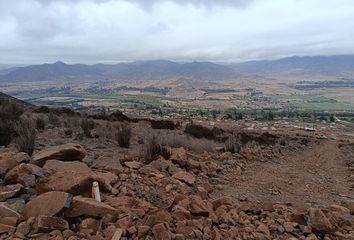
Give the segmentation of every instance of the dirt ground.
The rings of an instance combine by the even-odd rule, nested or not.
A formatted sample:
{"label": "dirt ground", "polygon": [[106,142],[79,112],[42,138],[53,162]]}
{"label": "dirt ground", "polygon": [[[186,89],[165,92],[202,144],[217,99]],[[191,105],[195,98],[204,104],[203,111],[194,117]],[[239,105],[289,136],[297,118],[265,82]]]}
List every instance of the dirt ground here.
{"label": "dirt ground", "polygon": [[348,199],[354,199],[353,184],[353,174],[348,166],[348,162],[354,162],[354,157],[346,151],[338,147],[340,143],[336,140],[323,140],[305,148],[300,151],[295,149],[280,157],[266,161],[255,161],[247,162],[245,170],[241,175],[232,171],[227,174],[227,181],[222,189],[214,191],[215,196],[221,196],[228,195],[236,202],[240,200],[247,200],[263,202],[267,201],[288,203],[300,207],[306,204],[311,204],[329,205],[335,203],[340,204],[342,200]]}

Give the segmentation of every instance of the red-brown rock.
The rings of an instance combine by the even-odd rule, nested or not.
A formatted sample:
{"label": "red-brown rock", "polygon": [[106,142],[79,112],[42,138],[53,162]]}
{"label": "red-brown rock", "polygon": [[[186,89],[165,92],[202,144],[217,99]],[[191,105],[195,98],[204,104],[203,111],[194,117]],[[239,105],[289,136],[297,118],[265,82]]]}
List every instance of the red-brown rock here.
{"label": "red-brown rock", "polygon": [[8,172],[5,177],[5,182],[8,184],[14,184],[19,183],[26,187],[31,187],[35,186],[35,183],[36,177],[43,177],[44,175],[43,170],[39,167],[35,165],[31,164],[29,164],[21,163],[21,164],[15,167]]}
{"label": "red-brown rock", "polygon": [[5,201],[5,200],[14,196],[18,193],[20,192],[23,187],[21,184],[16,184],[12,185],[0,186],[0,202]]}
{"label": "red-brown rock", "polygon": [[95,174],[93,172],[85,163],[77,161],[69,162],[54,160],[49,160],[44,164],[43,169],[49,173],[52,174],[60,172],[74,172],[89,175]]}
{"label": "red-brown rock", "polygon": [[90,175],[87,175],[75,172],[57,172],[57,173],[41,179],[37,187],[38,193],[43,193],[49,191],[59,191],[66,192],[70,193],[74,195],[78,195],[91,192],[92,182],[94,181],[94,177]]}
{"label": "red-brown rock", "polygon": [[171,234],[169,229],[167,225],[163,223],[160,223],[155,225],[152,230],[155,240],[170,240],[171,238]]}
{"label": "red-brown rock", "polygon": [[23,212],[24,217],[27,219],[31,217],[37,217],[41,215],[48,216],[54,216],[60,214],[64,209],[69,208],[72,200],[72,195],[68,193],[62,192],[51,191],[38,196],[27,203]]}
{"label": "red-brown rock", "polygon": [[58,217],[46,216],[40,216],[36,219],[35,226],[35,232],[50,232],[54,230],[58,230],[62,231],[68,229],[69,229],[69,225],[67,221],[64,219]]}
{"label": "red-brown rock", "polygon": [[321,209],[317,208],[310,208],[307,213],[305,217],[308,225],[309,225],[316,231],[323,233],[328,233],[332,231],[333,229],[333,227],[329,220],[326,216],[322,211]]}
{"label": "red-brown rock", "polygon": [[117,215],[118,213],[116,209],[102,202],[98,202],[95,200],[91,198],[86,198],[77,196],[73,198],[73,201],[71,207],[65,211],[65,216],[70,217],[77,217],[85,215],[88,216],[94,217],[98,217],[100,218],[106,215]]}
{"label": "red-brown rock", "polygon": [[173,177],[181,181],[185,182],[190,185],[193,185],[195,182],[195,177],[191,174],[187,172],[183,171],[180,171],[176,173],[171,177]]}
{"label": "red-brown rock", "polygon": [[47,148],[41,151],[34,154],[32,158],[31,163],[41,167],[45,164],[47,160],[53,159],[57,160],[68,161],[82,160],[86,155],[86,151],[85,150],[81,145],[72,143],[67,143],[69,144],[65,144],[57,146]]}
{"label": "red-brown rock", "polygon": [[7,172],[21,163],[26,162],[28,162],[30,158],[29,157],[27,154],[22,152],[18,153],[10,151],[5,152],[1,153],[0,154],[0,176],[4,176]]}

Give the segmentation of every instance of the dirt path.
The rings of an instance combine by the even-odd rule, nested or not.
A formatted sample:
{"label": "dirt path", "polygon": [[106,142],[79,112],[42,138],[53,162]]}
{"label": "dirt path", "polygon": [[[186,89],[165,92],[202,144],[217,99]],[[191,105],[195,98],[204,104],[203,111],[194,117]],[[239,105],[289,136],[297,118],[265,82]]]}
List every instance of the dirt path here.
{"label": "dirt path", "polygon": [[300,153],[296,153],[292,156],[288,155],[280,159],[276,159],[266,162],[260,162],[258,161],[247,163],[246,170],[241,176],[233,175],[229,175],[230,183],[222,190],[215,191],[215,196],[227,195],[232,197],[235,201],[246,198],[250,200],[263,201],[272,201],[289,202],[295,205],[302,205],[305,203],[314,203],[325,204],[338,203],[345,197],[354,198],[353,192],[350,188],[350,184],[348,180],[350,174],[344,160],[344,156],[341,150],[337,146],[337,141],[324,141],[319,144],[305,150]]}

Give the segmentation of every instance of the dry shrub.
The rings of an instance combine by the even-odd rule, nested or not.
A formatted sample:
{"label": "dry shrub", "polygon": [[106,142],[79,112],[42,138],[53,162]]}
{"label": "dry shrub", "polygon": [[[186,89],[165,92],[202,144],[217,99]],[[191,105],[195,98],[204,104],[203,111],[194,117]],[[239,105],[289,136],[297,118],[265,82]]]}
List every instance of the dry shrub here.
{"label": "dry shrub", "polygon": [[156,129],[163,129],[174,130],[176,128],[176,124],[173,121],[169,120],[155,120],[151,119],[150,121],[151,125],[151,128]]}
{"label": "dry shrub", "polygon": [[229,136],[225,143],[225,146],[224,147],[226,152],[237,153],[239,153],[241,150],[241,146],[238,141],[236,137],[232,135],[233,136]]}
{"label": "dry shrub", "polygon": [[9,144],[15,136],[16,134],[16,128],[15,130],[16,123],[24,111],[23,107],[11,100],[3,99],[1,99],[0,104],[0,146],[5,146]]}
{"label": "dry shrub", "polygon": [[39,130],[44,130],[46,125],[46,122],[44,118],[42,117],[37,117],[36,120],[36,128]]}
{"label": "dry shrub", "polygon": [[147,164],[151,163],[154,160],[160,155],[167,159],[170,157],[170,154],[168,150],[160,144],[156,136],[154,135],[146,141],[145,148],[144,159],[144,163]]}
{"label": "dry shrub", "polygon": [[53,125],[53,126],[60,127],[61,125],[61,123],[59,117],[55,114],[51,112],[48,115],[48,119],[49,123]]}
{"label": "dry shrub", "polygon": [[127,148],[129,148],[130,145],[131,131],[132,133],[131,128],[127,123],[123,123],[123,124],[117,126],[116,138],[118,143],[120,147]]}
{"label": "dry shrub", "polygon": [[85,137],[89,138],[93,137],[91,135],[91,130],[94,129],[95,125],[94,121],[91,119],[89,119],[83,118],[80,123],[80,126],[82,130]]}
{"label": "dry shrub", "polygon": [[30,119],[26,118],[22,118],[17,122],[15,126],[16,132],[16,137],[14,141],[16,147],[19,151],[28,153],[30,156],[33,153],[35,144],[36,134],[35,128],[33,123]]}
{"label": "dry shrub", "polygon": [[198,139],[192,138],[187,135],[183,134],[168,134],[164,136],[163,136],[161,140],[161,144],[164,145],[174,148],[178,148],[182,147],[196,153],[211,152],[215,152],[216,147],[220,145],[211,140],[205,139]]}
{"label": "dry shrub", "polygon": [[212,140],[219,141],[222,139],[224,131],[220,128],[214,127],[211,129],[207,127],[205,127],[201,125],[196,124],[192,122],[186,125],[185,132],[186,133],[196,138],[204,138]]}

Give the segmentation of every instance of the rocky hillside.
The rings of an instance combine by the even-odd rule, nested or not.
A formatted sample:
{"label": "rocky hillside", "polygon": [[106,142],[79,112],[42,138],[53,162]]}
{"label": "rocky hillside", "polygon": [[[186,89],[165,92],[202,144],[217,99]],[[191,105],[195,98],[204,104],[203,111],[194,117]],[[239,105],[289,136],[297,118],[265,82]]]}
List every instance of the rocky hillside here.
{"label": "rocky hillside", "polygon": [[[354,207],[353,202],[344,206],[334,205],[323,207],[305,205],[301,208],[294,207],[290,204],[269,201],[263,202],[254,202],[244,199],[236,206],[234,199],[225,196],[217,198],[211,197],[219,174],[230,168],[238,169],[242,172],[245,166],[242,162],[235,160],[235,156],[224,154],[214,160],[206,156],[196,159],[183,149],[171,149],[167,160],[161,155],[147,165],[134,160],[126,159],[122,161],[98,157],[91,167],[83,162],[87,154],[86,150],[79,144],[68,143],[43,149],[31,156],[8,149],[2,149],[0,155],[0,174],[2,181],[0,188],[0,239],[126,239],[153,239],[162,240],[175,239],[179,240],[186,239],[354,239]],[[91,191],[93,182],[98,182],[102,201],[96,201],[92,196]]]}

